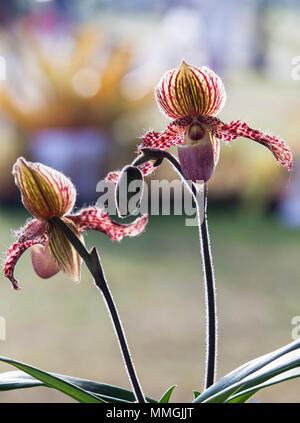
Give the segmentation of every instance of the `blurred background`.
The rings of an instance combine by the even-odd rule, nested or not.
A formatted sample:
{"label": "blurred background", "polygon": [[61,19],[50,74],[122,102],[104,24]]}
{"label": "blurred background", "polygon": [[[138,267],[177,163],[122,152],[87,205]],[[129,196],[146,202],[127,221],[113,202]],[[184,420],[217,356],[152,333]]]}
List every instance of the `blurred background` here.
{"label": "blurred background", "polygon": [[[295,160],[292,176],[276,164],[271,153],[263,147],[246,139],[239,139],[230,146],[222,145],[220,161],[209,184],[209,219],[217,285],[219,317],[219,377],[251,359],[291,342],[292,318],[300,314],[299,256],[300,226],[300,80],[296,71],[297,58],[300,54],[300,2],[289,0],[227,0],[130,0],[124,1],[76,0],[2,0],[0,14],[0,244],[3,258],[12,240],[11,231],[20,227],[29,216],[23,207],[11,174],[11,167],[19,155],[49,165],[69,175],[78,189],[78,207],[97,201],[96,184],[111,170],[121,167],[133,159],[140,136],[148,129],[162,130],[167,122],[155,104],[153,88],[166,70],[178,66],[183,58],[190,64],[209,66],[224,79],[228,102],[219,117],[226,122],[238,119],[245,120],[251,127],[264,129],[281,136],[292,147]],[[127,333],[141,381],[148,396],[158,398],[170,385],[179,384],[172,398],[176,401],[192,401],[192,390],[202,390],[205,352],[205,320],[201,262],[199,257],[197,228],[185,226],[185,216],[153,216],[144,235],[117,245],[99,234],[89,233],[85,243],[97,245]],[[6,318],[7,339],[0,342],[0,353],[47,370],[129,387],[109,319],[102,301],[83,265],[81,285],[74,285],[61,273],[49,280],[41,280],[33,273],[28,252],[19,261],[16,272],[24,290],[13,292],[8,281],[0,277],[0,315]],[[20,402],[69,401],[66,396],[45,388],[38,388],[0,394],[0,402]],[[261,402],[300,402],[300,382],[296,380],[257,394],[255,398]],[[155,178],[173,179],[177,177],[168,164],[163,164],[155,174]],[[13,370],[6,365],[0,365],[0,371]]]}

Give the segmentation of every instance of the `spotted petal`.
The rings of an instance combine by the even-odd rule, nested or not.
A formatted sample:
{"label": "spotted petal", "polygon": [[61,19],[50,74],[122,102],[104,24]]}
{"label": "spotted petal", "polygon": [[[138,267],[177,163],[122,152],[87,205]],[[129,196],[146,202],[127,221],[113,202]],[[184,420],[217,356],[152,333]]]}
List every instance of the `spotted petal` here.
{"label": "spotted petal", "polygon": [[[150,131],[145,134],[142,138],[143,140],[142,144],[138,148],[138,152],[140,152],[140,149],[145,147],[152,148],[156,148],[162,150],[166,150],[174,145],[181,144],[184,138],[184,132],[190,121],[181,119],[181,120],[170,123],[167,127],[163,132]],[[154,169],[154,161],[149,161],[139,166],[144,176],[149,175]],[[110,182],[117,183],[120,171],[112,171],[114,172],[109,172],[105,179]]]}
{"label": "spotted petal", "polygon": [[77,214],[67,216],[67,218],[74,222],[79,233],[84,232],[88,230],[94,230],[102,232],[109,236],[112,240],[117,241],[121,241],[124,236],[134,237],[138,235],[143,232],[147,223],[148,219],[147,215],[138,218],[133,222],[129,224],[122,224],[112,221],[108,215],[103,210],[96,207],[90,207],[83,209]]}
{"label": "spotted petal", "polygon": [[48,239],[46,228],[46,224],[35,219],[29,222],[26,226],[17,233],[18,239],[9,249],[4,260],[3,267],[3,271],[4,275],[10,280],[14,289],[19,289],[19,285],[17,281],[14,276],[14,270],[18,260],[23,253],[29,248],[38,244],[41,244],[42,246],[46,246]]}
{"label": "spotted petal", "polygon": [[[149,148],[154,148],[162,150],[166,150],[172,146],[183,143],[184,137],[184,132],[187,126],[188,125],[178,125],[174,122],[167,126],[166,130],[160,133],[159,132],[151,131],[147,133],[143,136],[143,143],[139,147],[138,152],[142,148],[146,147]],[[144,175],[149,175],[154,169],[155,161],[149,161],[139,167],[143,174]]]}
{"label": "spotted petal", "polygon": [[105,178],[105,181],[110,182],[114,183],[112,184],[117,184],[119,176],[120,176],[120,172],[121,172],[120,170],[117,170],[109,172]]}
{"label": "spotted petal", "polygon": [[204,66],[198,68],[188,64],[183,61],[180,67],[169,71],[164,74],[157,86],[155,92],[157,102],[162,112],[167,116],[173,119],[189,116],[195,116],[199,114],[215,116],[224,106],[226,99],[226,95],[224,86],[220,78],[210,69]]}
{"label": "spotted petal", "polygon": [[214,135],[218,138],[224,141],[230,141],[235,139],[239,136],[245,137],[255,141],[267,147],[273,154],[278,163],[290,170],[292,169],[292,155],[291,151],[284,141],[280,138],[257,129],[252,129],[244,122],[237,120],[226,124],[217,118],[206,116],[199,116],[198,120],[206,124]]}
{"label": "spotted petal", "polygon": [[16,162],[13,168],[13,173],[15,177],[15,181],[21,192],[23,204],[33,216],[40,220],[47,220],[54,216],[62,216],[70,211],[74,205],[76,197],[76,191],[70,180],[61,173],[49,167],[39,163],[32,163],[27,161],[21,157]]}

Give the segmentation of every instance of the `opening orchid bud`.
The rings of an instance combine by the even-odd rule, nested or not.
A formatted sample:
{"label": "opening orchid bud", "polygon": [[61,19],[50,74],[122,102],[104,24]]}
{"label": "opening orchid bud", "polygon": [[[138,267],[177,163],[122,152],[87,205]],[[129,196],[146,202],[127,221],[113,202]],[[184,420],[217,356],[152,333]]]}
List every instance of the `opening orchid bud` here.
{"label": "opening orchid bud", "polygon": [[126,217],[134,214],[137,210],[141,202],[143,193],[143,177],[142,173],[138,167],[134,166],[126,166],[120,174],[116,188],[115,194],[117,210],[119,217]]}
{"label": "opening orchid bud", "polygon": [[39,163],[34,163],[27,161],[21,156],[14,165],[13,170],[13,174],[15,178],[15,182],[21,192],[23,204],[31,214],[40,220],[47,220],[54,216],[62,216],[70,211],[74,205],[76,197],[76,191],[71,181],[61,173],[49,167]]}

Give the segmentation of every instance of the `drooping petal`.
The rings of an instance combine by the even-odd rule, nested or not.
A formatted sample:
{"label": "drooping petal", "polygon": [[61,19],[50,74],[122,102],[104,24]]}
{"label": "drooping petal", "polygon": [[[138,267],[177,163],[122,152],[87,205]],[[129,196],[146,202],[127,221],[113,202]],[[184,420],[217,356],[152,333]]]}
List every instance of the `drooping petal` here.
{"label": "drooping petal", "polygon": [[[50,220],[47,224],[48,225],[49,241],[49,248],[51,253],[54,258],[55,262],[59,269],[69,275],[74,282],[80,282],[80,269],[81,259],[79,255],[68,239],[65,234],[57,223]],[[75,225],[72,221],[65,217],[61,218],[73,231],[81,240],[80,235]]]}
{"label": "drooping petal", "polygon": [[21,156],[16,162],[13,168],[13,174],[15,177],[15,182],[22,194],[22,201],[24,205],[32,215],[41,220],[47,220],[54,216],[62,216],[67,213],[73,208],[76,198],[76,191],[71,181],[61,173],[49,167],[39,163],[28,162]]}
{"label": "drooping petal", "polygon": [[48,245],[45,246],[41,245],[34,245],[31,249],[31,258],[33,267],[36,274],[43,279],[47,279],[53,276],[58,273],[60,269],[57,265],[54,258]]}
{"label": "drooping petal", "polygon": [[230,141],[235,139],[239,136],[245,137],[255,141],[267,147],[273,154],[278,163],[284,166],[290,171],[292,168],[292,154],[290,149],[284,141],[280,138],[257,129],[252,129],[244,122],[237,120],[226,124],[217,118],[206,116],[199,116],[198,120],[206,124],[214,135],[218,138],[224,141]]}
{"label": "drooping petal", "polygon": [[[142,144],[138,148],[138,153],[142,147],[161,149],[159,150],[166,150],[172,146],[182,143],[184,138],[184,132],[190,120],[179,120],[171,123],[167,126],[166,130],[162,132],[150,131],[145,134],[142,138],[143,140]],[[154,165],[155,161],[149,161],[139,166],[144,176],[149,175],[154,169]],[[110,182],[117,183],[120,171],[112,171],[114,172],[109,172],[105,179],[105,180]]]}
{"label": "drooping petal", "polygon": [[170,118],[175,119],[186,116],[195,116],[199,114],[211,115],[216,115],[224,106],[226,99],[225,89],[221,79],[210,69],[204,66],[198,68],[188,64],[183,61],[180,67],[169,71],[164,74],[157,86],[155,90],[156,98],[158,104],[162,112]]}
{"label": "drooping petal", "polygon": [[19,285],[17,281],[14,276],[14,270],[18,260],[23,253],[29,248],[38,244],[44,246],[47,244],[48,238],[46,230],[46,225],[44,222],[40,222],[35,219],[29,222],[25,227],[18,232],[18,239],[10,248],[7,253],[3,263],[3,271],[4,275],[10,280],[14,289],[19,289]]}
{"label": "drooping petal", "polygon": [[79,233],[84,232],[88,230],[94,230],[102,232],[109,236],[113,241],[121,241],[124,236],[134,237],[138,235],[143,232],[147,223],[148,219],[147,215],[138,218],[133,222],[129,224],[122,224],[112,221],[110,217],[105,213],[105,211],[96,207],[89,207],[81,210],[78,214],[69,215],[66,217],[74,222]]}
{"label": "drooping petal", "polygon": [[17,290],[20,288],[18,282],[14,277],[14,271],[16,264],[20,257],[27,249],[36,244],[40,244],[42,242],[38,239],[29,240],[24,242],[20,241],[15,242],[10,248],[7,253],[3,266],[3,270],[4,276],[8,278],[12,284],[13,288]]}

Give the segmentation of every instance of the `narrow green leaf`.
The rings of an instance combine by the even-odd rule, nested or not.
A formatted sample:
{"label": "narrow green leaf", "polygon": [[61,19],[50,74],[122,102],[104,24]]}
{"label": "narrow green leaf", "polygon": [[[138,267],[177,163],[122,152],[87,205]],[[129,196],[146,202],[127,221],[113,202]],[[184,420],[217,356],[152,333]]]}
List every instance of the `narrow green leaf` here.
{"label": "narrow green leaf", "polygon": [[174,385],[169,388],[168,389],[163,395],[159,401],[159,403],[169,403],[170,398],[173,391],[177,386],[178,385]]}
{"label": "narrow green leaf", "polygon": [[229,399],[224,402],[229,403],[244,403],[250,399],[257,391],[258,390],[254,390],[251,392],[247,393],[243,393],[236,396],[229,397]]}
{"label": "narrow green leaf", "polygon": [[252,396],[257,392],[262,389],[282,382],[285,381],[299,377],[300,377],[300,364],[299,367],[283,372],[261,384],[257,385],[254,387],[244,390],[244,389],[240,392],[228,398],[229,399],[225,402],[241,402],[240,397],[248,396],[249,399]]}
{"label": "narrow green leaf", "polygon": [[[135,396],[131,391],[111,385],[100,383],[90,380],[52,373],[50,373],[52,376],[57,377],[63,380],[79,387],[108,402],[135,402]],[[0,391],[5,391],[14,389],[33,388],[31,387],[46,386],[43,382],[34,378],[27,374],[21,371],[11,371],[0,374]],[[147,398],[147,402],[154,403],[158,402],[150,398]]]}
{"label": "narrow green leaf", "polygon": [[224,402],[230,397],[249,388],[254,388],[258,385],[274,377],[279,374],[296,367],[300,367],[300,340],[298,340],[284,347],[249,362],[238,368],[221,379],[201,394],[194,402]]}
{"label": "narrow green leaf", "polygon": [[43,382],[46,386],[54,388],[62,392],[80,402],[87,403],[101,403],[105,402],[93,394],[88,392],[81,388],[75,385],[49,373],[34,367],[21,362],[4,357],[0,357],[0,361],[10,364],[19,369],[39,380]]}

